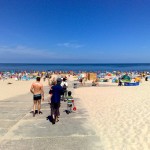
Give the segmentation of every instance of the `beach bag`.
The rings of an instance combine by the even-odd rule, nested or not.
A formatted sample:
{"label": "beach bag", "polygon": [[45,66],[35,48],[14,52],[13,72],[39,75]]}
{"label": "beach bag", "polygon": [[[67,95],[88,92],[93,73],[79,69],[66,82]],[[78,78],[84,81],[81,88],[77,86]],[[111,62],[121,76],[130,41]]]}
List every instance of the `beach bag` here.
{"label": "beach bag", "polygon": [[76,107],[75,105],[73,108],[73,109],[75,112],[77,108]]}
{"label": "beach bag", "polygon": [[63,89],[65,92],[67,89],[67,87],[65,83],[64,82]]}
{"label": "beach bag", "polygon": [[79,82],[82,82],[82,78],[81,79],[80,77]]}

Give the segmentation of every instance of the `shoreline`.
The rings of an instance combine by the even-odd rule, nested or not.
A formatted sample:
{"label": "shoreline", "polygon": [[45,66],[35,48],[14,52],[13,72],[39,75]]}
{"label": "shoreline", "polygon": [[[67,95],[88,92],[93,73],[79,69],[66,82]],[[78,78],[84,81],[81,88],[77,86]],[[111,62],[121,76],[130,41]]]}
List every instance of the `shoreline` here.
{"label": "shoreline", "polygon": [[150,71],[150,63],[0,63],[0,72],[8,72],[6,71],[15,72],[22,72],[26,71],[31,72],[38,71],[42,72],[43,71],[47,72],[50,71],[54,71],[52,72],[59,71],[64,72],[73,71],[77,73],[81,72],[79,71],[88,72],[99,72],[97,71],[104,72],[108,72],[119,71],[123,72],[138,71],[136,72]]}

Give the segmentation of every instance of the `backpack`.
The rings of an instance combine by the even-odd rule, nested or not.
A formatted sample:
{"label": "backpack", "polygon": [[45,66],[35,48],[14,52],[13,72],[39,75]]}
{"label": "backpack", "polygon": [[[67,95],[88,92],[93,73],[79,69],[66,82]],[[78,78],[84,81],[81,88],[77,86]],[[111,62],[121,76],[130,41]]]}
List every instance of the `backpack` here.
{"label": "backpack", "polygon": [[67,89],[67,87],[65,83],[64,82],[63,89],[65,92]]}

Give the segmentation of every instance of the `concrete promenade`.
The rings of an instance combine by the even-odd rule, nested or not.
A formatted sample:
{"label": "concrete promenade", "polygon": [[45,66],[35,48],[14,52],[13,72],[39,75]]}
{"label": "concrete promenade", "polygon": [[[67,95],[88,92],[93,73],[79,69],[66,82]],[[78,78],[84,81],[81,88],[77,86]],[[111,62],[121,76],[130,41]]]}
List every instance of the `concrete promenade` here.
{"label": "concrete promenade", "polygon": [[[52,124],[47,117],[50,116],[50,107],[46,98],[44,103],[42,101],[42,110],[43,114],[37,115],[33,117],[31,112],[33,102],[32,101],[32,94],[28,93],[30,94],[23,95],[0,101],[0,150],[47,150],[51,149],[60,150],[103,150],[103,146],[101,144],[100,138],[96,136],[96,134],[92,126],[88,121],[88,114],[85,108],[80,105],[80,98],[75,98],[77,109],[77,111],[67,115],[65,111],[66,107],[66,102],[61,102],[60,115],[59,122],[53,125]],[[45,87],[45,96],[49,97],[48,96],[48,91],[49,91],[48,87]],[[74,90],[70,87],[71,91]],[[72,83],[69,84],[72,85]]]}

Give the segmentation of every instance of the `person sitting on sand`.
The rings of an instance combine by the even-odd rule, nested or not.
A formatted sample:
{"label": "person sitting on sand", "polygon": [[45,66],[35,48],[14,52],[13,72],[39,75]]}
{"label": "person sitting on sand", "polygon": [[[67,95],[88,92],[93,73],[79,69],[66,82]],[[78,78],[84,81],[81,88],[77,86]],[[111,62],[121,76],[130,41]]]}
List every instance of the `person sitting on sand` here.
{"label": "person sitting on sand", "polygon": [[33,107],[33,117],[35,117],[35,111],[37,104],[38,106],[38,112],[39,114],[43,112],[40,111],[41,107],[41,98],[44,102],[44,92],[42,83],[40,83],[40,77],[37,77],[36,80],[36,82],[32,83],[30,90],[31,93],[33,93],[33,104],[34,102]]}
{"label": "person sitting on sand", "polygon": [[99,86],[98,79],[96,79],[92,81],[92,86]]}

